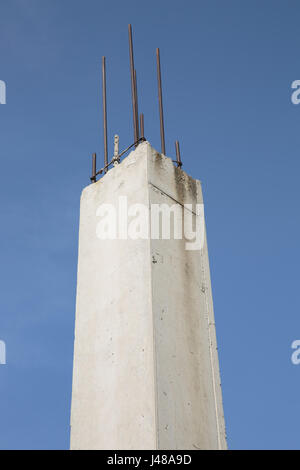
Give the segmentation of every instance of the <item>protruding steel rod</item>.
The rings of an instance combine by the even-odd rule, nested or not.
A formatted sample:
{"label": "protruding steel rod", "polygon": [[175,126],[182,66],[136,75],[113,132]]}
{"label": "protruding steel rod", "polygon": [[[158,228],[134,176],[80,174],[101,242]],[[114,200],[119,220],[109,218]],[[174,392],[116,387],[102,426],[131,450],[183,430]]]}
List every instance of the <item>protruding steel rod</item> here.
{"label": "protruding steel rod", "polygon": [[[102,94],[103,116],[103,124],[104,146],[104,167],[106,167],[108,163],[108,151],[107,130],[107,114],[106,93],[106,63],[104,55],[102,58]],[[107,169],[104,171],[107,172]]]}
{"label": "protruding steel rod", "polygon": [[135,94],[135,109],[137,128],[137,142],[139,139],[139,132],[140,134],[139,127],[139,122],[138,115],[139,117],[138,106],[138,102],[137,85],[137,79],[136,68],[134,71],[134,76]]}
{"label": "protruding steel rod", "polygon": [[92,158],[92,174],[91,181],[95,183],[96,181],[96,153],[93,153]]}
{"label": "protruding steel rod", "polygon": [[143,140],[145,136],[144,135],[144,115],[142,112],[140,115],[140,136]]}
{"label": "protruding steel rod", "polygon": [[165,144],[164,123],[163,111],[162,92],[161,76],[160,57],[160,52],[158,47],[156,50],[157,70],[158,90],[159,107],[160,123],[161,144],[161,153],[165,155],[166,153],[165,148]]}
{"label": "protruding steel rod", "polygon": [[182,167],[182,163],[180,154],[180,150],[179,143],[176,139],[175,143],[176,155],[177,167],[180,168]]}
{"label": "protruding steel rod", "polygon": [[131,82],[132,104],[133,118],[134,138],[134,142],[138,142],[138,136],[137,138],[138,132],[137,133],[138,126],[136,112],[136,96],[135,89],[134,68],[134,63],[133,50],[132,35],[132,31],[131,24],[128,25],[129,43],[129,50],[130,62]]}

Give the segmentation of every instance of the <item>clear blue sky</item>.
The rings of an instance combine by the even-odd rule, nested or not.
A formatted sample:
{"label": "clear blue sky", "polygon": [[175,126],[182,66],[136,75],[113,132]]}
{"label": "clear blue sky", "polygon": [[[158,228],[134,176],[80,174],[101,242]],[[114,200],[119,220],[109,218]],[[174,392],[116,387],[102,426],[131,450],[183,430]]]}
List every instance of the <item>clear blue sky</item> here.
{"label": "clear blue sky", "polygon": [[91,152],[102,150],[100,94],[100,64],[102,55],[107,56],[109,141],[112,151],[112,134],[119,133],[121,149],[132,143],[127,33],[128,22],[133,24],[136,68],[138,73],[140,109],[145,113],[145,135],[155,148],[160,148],[155,67],[155,47],[161,47],[167,155],[174,156],[174,140],[179,137],[185,170],[203,183],[226,424],[229,448],[300,448],[299,403],[300,367],[291,364],[291,342],[300,338],[300,301],[299,294],[300,106],[291,104],[291,82],[300,78],[299,44],[300,6],[298,1],[256,0],[139,1],[53,0],[0,0],[0,79],[7,83],[7,105],[0,105],[1,196],[0,337],[7,344],[7,365],[0,367],[0,449],[68,448],[72,368],[79,208],[80,191],[89,181]]}

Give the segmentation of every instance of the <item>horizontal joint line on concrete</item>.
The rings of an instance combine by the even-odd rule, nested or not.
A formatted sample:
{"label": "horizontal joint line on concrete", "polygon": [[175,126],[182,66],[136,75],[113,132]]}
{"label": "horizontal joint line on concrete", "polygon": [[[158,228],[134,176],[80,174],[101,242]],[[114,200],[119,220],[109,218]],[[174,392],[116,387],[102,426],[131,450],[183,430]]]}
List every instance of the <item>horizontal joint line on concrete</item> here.
{"label": "horizontal joint line on concrete", "polygon": [[154,183],[148,182],[149,184],[150,185],[171,199],[176,203],[180,205],[185,209],[197,216],[196,212],[185,207],[185,205],[181,203],[158,187],[153,184]]}

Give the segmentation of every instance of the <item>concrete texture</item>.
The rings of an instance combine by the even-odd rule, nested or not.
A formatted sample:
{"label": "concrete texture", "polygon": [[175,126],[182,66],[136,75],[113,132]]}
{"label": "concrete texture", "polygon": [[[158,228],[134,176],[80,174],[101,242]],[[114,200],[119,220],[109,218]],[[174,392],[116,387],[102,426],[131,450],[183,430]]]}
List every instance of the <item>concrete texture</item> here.
{"label": "concrete texture", "polygon": [[186,251],[185,240],[140,239],[99,240],[96,235],[99,218],[96,213],[100,204],[111,203],[117,206],[119,196],[127,196],[129,204],[144,204],[150,212],[151,204],[191,204],[202,203],[201,184],[179,169],[175,168],[171,160],[156,151],[145,141],[119,165],[110,170],[100,181],[85,188],[81,196],[78,275],[71,423],[71,449],[226,449],[226,442],[208,258],[206,241],[201,251]]}

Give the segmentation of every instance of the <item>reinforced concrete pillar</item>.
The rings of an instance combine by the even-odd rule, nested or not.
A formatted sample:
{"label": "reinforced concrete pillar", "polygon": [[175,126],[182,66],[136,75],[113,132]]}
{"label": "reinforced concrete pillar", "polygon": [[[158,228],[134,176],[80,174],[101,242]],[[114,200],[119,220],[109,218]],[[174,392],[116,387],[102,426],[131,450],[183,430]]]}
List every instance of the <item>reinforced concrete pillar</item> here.
{"label": "reinforced concrete pillar", "polygon": [[[171,160],[155,151],[147,141],[139,145],[121,164],[114,167],[100,180],[84,189],[81,198],[73,382],[71,420],[71,449],[155,449],[226,449],[226,442],[208,258],[203,212],[197,215],[197,207],[203,204],[201,183],[175,167]],[[191,249],[190,240],[174,234],[175,220],[184,220],[185,211],[189,211],[193,225],[202,231],[204,241],[200,249]],[[153,208],[165,210],[172,205],[174,209],[169,239],[162,239],[163,220],[158,235],[154,229]]]}

